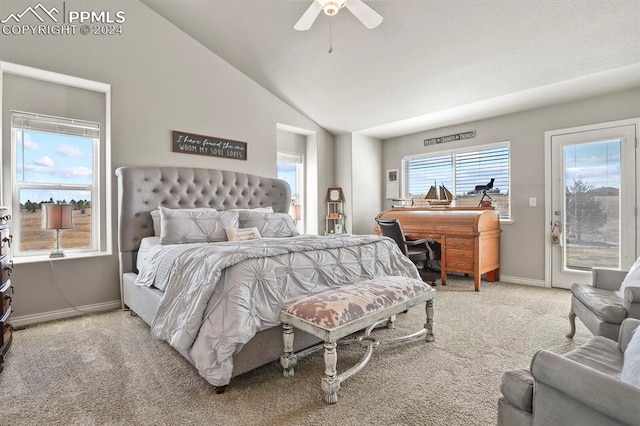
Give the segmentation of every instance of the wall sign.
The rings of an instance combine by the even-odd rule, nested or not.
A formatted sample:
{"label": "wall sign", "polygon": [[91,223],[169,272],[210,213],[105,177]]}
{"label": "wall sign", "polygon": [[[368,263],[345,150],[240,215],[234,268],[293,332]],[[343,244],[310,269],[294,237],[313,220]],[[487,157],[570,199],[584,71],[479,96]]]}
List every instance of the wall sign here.
{"label": "wall sign", "polygon": [[460,140],[469,139],[475,138],[476,134],[476,131],[465,132],[436,138],[424,139],[424,146],[428,146],[443,143],[451,142]]}
{"label": "wall sign", "polygon": [[247,143],[238,141],[176,131],[172,131],[172,151],[176,152],[227,158],[243,160],[247,160]]}

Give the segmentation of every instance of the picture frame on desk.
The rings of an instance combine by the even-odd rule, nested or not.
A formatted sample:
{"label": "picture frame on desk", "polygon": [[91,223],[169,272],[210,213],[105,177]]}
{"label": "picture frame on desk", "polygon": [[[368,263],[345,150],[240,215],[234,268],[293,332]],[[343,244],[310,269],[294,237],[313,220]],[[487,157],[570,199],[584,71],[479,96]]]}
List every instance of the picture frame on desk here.
{"label": "picture frame on desk", "polygon": [[343,229],[342,224],[338,223],[337,222],[334,226],[334,233],[337,234],[341,234],[343,233]]}

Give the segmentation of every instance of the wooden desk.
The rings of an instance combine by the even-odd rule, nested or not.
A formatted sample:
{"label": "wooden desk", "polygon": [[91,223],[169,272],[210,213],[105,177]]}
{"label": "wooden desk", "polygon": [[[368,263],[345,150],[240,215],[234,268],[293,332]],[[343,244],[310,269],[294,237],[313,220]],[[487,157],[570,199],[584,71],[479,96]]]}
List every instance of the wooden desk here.
{"label": "wooden desk", "polygon": [[[406,237],[412,239],[431,238],[441,244],[441,283],[446,284],[446,271],[473,274],[475,291],[480,291],[481,274],[486,274],[486,280],[491,281],[499,280],[500,258],[500,236],[501,232],[498,211],[494,209],[446,208],[436,209],[404,207],[406,208],[396,208],[382,212],[376,217],[388,219],[395,218],[400,222]],[[377,224],[375,224],[375,233],[380,234]]]}

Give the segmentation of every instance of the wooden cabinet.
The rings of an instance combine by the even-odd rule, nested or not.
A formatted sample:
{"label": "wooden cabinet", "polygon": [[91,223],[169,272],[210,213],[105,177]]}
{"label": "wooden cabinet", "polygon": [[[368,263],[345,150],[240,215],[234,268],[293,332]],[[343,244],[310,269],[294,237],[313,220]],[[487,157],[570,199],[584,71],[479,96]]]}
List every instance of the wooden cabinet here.
{"label": "wooden cabinet", "polygon": [[396,208],[382,212],[377,217],[389,219],[394,218],[400,222],[406,237],[413,239],[431,238],[441,244],[441,281],[446,284],[446,272],[451,271],[474,275],[475,290],[479,292],[482,273],[486,275],[487,281],[494,281],[499,279],[500,260],[500,232],[499,211],[492,209],[448,208],[431,209],[406,207],[408,208]]}
{"label": "wooden cabinet", "polygon": [[12,313],[12,304],[14,289],[10,278],[13,267],[13,263],[9,252],[12,238],[9,227],[7,223],[10,218],[6,209],[0,208],[0,266],[1,264],[0,303],[1,308],[0,315],[0,373],[4,368],[4,363],[12,342],[12,337],[13,329],[10,322]]}

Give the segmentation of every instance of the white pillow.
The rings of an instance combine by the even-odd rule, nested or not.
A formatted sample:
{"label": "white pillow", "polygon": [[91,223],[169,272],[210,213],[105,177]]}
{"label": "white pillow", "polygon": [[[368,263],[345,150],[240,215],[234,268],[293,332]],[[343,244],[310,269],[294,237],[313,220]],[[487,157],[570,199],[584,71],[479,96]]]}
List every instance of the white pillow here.
{"label": "white pillow", "polygon": [[[161,221],[159,208],[150,212],[152,218],[154,231],[154,236],[159,237],[161,236]],[[203,210],[216,211],[216,209],[212,208],[197,208],[194,210]]]}
{"label": "white pillow", "polygon": [[624,289],[627,287],[640,287],[640,258],[638,258],[632,266],[625,277],[622,283],[620,288],[617,292],[618,296],[624,299]]}
{"label": "white pillow", "polygon": [[226,235],[225,228],[238,228],[238,212],[225,211],[219,212],[209,209],[170,209],[163,207],[159,207],[161,220],[161,233],[160,237],[161,244],[170,244],[193,243],[226,241]]}
{"label": "white pillow", "polygon": [[624,359],[621,380],[626,383],[636,387],[640,388],[640,326],[634,332],[628,345],[624,353]]}
{"label": "white pillow", "polygon": [[286,213],[275,213],[251,211],[240,211],[239,216],[240,228],[249,228],[256,227],[263,238],[281,238],[299,235],[296,225],[292,217]]}
{"label": "white pillow", "polygon": [[258,239],[262,238],[257,228],[253,227],[254,228],[238,228],[240,229],[229,228],[225,229],[228,241],[241,241]]}
{"label": "white pillow", "polygon": [[[137,263],[136,263],[138,271],[141,271],[144,264],[147,260],[150,250],[155,246],[160,244],[160,236],[154,236],[152,237],[146,237],[141,240],[140,246],[138,250],[137,257]],[[159,210],[158,213],[159,216]]]}

